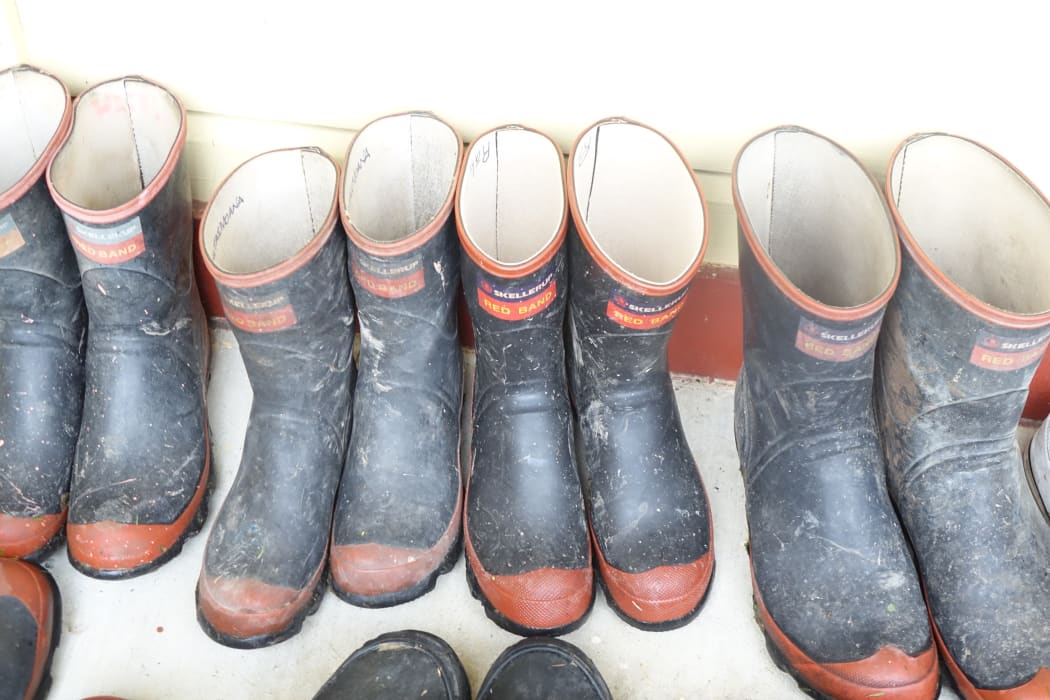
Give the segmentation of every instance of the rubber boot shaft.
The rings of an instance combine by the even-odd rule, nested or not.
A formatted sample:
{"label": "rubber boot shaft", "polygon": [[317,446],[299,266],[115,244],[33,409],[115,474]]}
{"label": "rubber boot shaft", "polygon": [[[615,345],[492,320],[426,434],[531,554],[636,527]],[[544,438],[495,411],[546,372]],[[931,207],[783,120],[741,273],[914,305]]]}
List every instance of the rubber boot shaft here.
{"label": "rubber boot shaft", "polygon": [[[591,533],[608,602],[625,621],[644,629],[670,629],[687,623],[698,611],[710,584],[714,563],[710,507],[697,466],[684,434],[668,368],[667,348],[674,321],[684,305],[689,285],[702,257],[707,228],[702,197],[690,171],[673,145],[650,128],[620,119],[601,122],[583,133],[573,150],[569,194],[573,215],[569,238],[571,268],[570,341],[569,362],[573,400],[578,426],[579,461]],[[683,218],[634,227],[610,211],[631,200],[641,211],[683,211]],[[638,239],[667,252],[667,260],[654,260],[638,249]],[[659,191],[650,190],[641,180],[660,183]]]}
{"label": "rubber boot shaft", "polygon": [[947,665],[965,698],[1043,698],[1050,686],[1050,531],[1025,480],[1016,433],[1030,382],[1050,338],[1050,287],[1045,283],[1050,235],[1050,204],[1006,162],[975,143],[952,136],[933,134],[913,137],[900,145],[890,164],[886,185],[905,250],[900,285],[889,307],[878,355],[876,397],[891,491],[915,551],[933,623]]}
{"label": "rubber boot shaft", "polygon": [[477,700],[544,700],[550,698],[570,698],[574,700],[612,700],[612,695],[599,671],[589,657],[577,647],[560,639],[530,638],[521,641],[505,650],[492,665],[482,683],[477,696]]}
{"label": "rubber boot shaft", "polygon": [[939,674],[917,573],[886,489],[884,465],[872,406],[873,361],[885,306],[896,284],[899,255],[891,220],[874,182],[843,148],[799,127],[783,127],[757,136],[740,151],[734,170],[734,193],[740,225],[739,265],[743,303],[744,361],[735,396],[735,432],[744,480],[752,576],[759,619],[771,644],[804,686],[834,698],[933,698]]}
{"label": "rubber boot shaft", "polygon": [[208,539],[198,590],[198,617],[207,633],[222,644],[249,649],[278,642],[295,634],[324,591],[328,541],[339,477],[348,439],[352,377],[353,310],[347,274],[345,241],[336,206],[337,165],[318,149],[291,149],[258,155],[235,170],[217,191],[203,217],[200,231],[202,252],[217,287],[240,350],[253,395],[241,463]]}
{"label": "rubber boot shaft", "polygon": [[55,581],[47,571],[31,563],[13,559],[0,559],[0,700],[41,700],[46,696],[51,682],[50,667],[54,651],[58,644],[61,630],[61,602]]}
{"label": "rubber boot shaft", "polygon": [[68,132],[72,114],[68,91],[56,78],[26,65],[0,72],[0,149],[7,155],[0,188],[0,437],[0,555],[40,560],[63,539],[70,474],[80,425],[83,392],[83,342],[86,317],[75,255],[66,236],[61,214],[51,199],[44,176],[46,165]]}
{"label": "rubber boot shaft", "polygon": [[[516,634],[565,632],[581,623],[593,600],[593,578],[581,488],[574,458],[573,434],[566,381],[563,332],[568,279],[564,246],[566,210],[561,180],[561,155],[546,136],[520,127],[504,127],[479,137],[468,152],[457,201],[461,243],[463,286],[474,330],[476,358],[472,406],[473,440],[464,529],[469,570],[474,593],[482,598],[491,619]],[[496,214],[528,204],[538,216],[497,218]]]}
{"label": "rubber boot shaft", "polygon": [[69,559],[83,573],[102,578],[122,578],[147,572],[179,553],[184,538],[198,531],[205,513],[209,450],[204,409],[204,377],[207,354],[207,325],[194,282],[191,246],[193,230],[188,175],[181,155],[186,133],[186,112],[176,97],[145,79],[130,76],[98,85],[83,92],[74,105],[74,127],[47,170],[51,192],[65,216],[67,231],[76,251],[90,323],[85,362],[86,384],[84,407],[71,486],[69,514]]}
{"label": "rubber boot shaft", "polygon": [[429,633],[413,630],[405,630],[384,634],[365,643],[346,659],[316,694],[313,700],[402,700],[406,698],[426,698],[430,700],[471,700],[470,687],[464,668],[453,650],[446,642]]}
{"label": "rubber boot shaft", "polygon": [[462,356],[458,338],[459,253],[452,210],[462,143],[455,130],[431,115],[419,113],[387,117],[365,127],[349,147],[347,162],[355,165],[339,187],[361,338],[353,412],[353,432],[340,485],[334,521],[331,562],[334,591],[347,602],[370,607],[400,604],[433,588],[438,575],[451,569],[458,556],[461,530],[460,415],[462,403]]}

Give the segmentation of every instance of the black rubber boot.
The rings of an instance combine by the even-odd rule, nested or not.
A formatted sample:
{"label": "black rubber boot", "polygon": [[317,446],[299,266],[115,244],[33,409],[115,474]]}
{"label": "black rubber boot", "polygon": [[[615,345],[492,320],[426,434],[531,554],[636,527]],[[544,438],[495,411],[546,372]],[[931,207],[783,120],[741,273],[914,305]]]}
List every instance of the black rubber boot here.
{"label": "black rubber boot", "polygon": [[393,115],[373,122],[359,132],[347,151],[348,167],[340,184],[340,203],[348,240],[352,285],[355,295],[361,339],[353,412],[353,430],[336,506],[330,562],[333,589],[344,601],[367,607],[390,606],[408,601],[432,590],[439,575],[452,569],[460,550],[462,487],[459,462],[460,413],[462,404],[462,357],[458,339],[456,306],[459,292],[459,254],[451,211],[462,144],[454,129],[430,114]]}
{"label": "black rubber boot", "polygon": [[299,631],[306,616],[315,610],[327,584],[325,563],[338,481],[348,439],[352,378],[353,311],[347,275],[345,241],[336,211],[338,166],[318,149],[290,149],[261,154],[238,167],[217,190],[202,219],[199,246],[216,284],[246,367],[253,397],[239,470],[209,536],[197,592],[198,620],[205,631],[219,643],[239,648],[255,648],[283,641]]}
{"label": "black rubber boot", "polygon": [[600,673],[591,660],[577,647],[559,639],[531,638],[521,641],[504,651],[492,665],[479,690],[476,700],[612,700],[612,695]]}
{"label": "black rubber boot", "polygon": [[568,187],[574,227],[571,234],[570,369],[579,438],[579,461],[592,536],[606,599],[622,620],[642,629],[663,630],[682,626],[697,614],[708,590],[714,567],[713,535],[709,505],[697,467],[684,436],[667,364],[667,342],[702,256],[706,238],[706,216],[699,187],[680,153],[662,135],[640,124],[614,118],[597,124],[582,133],[571,153]]}
{"label": "black rubber boot", "polygon": [[50,197],[44,175],[46,165],[68,132],[73,112],[65,85],[52,76],[26,65],[0,72],[0,206],[0,555],[39,560],[47,556],[63,539],[69,480],[80,422],[83,393],[83,339],[86,319],[77,264],[60,213]]}
{"label": "black rubber boot", "polygon": [[515,634],[561,634],[579,626],[591,607],[594,595],[592,566],[580,484],[574,458],[573,435],[565,372],[563,329],[568,280],[564,246],[567,212],[562,179],[562,155],[546,136],[520,127],[505,127],[482,135],[473,143],[464,162],[456,205],[463,256],[463,286],[475,333],[476,367],[474,375],[472,452],[464,527],[468,580],[491,620]]}
{"label": "black rubber boot", "polygon": [[421,698],[428,700],[471,700],[470,688],[466,674],[456,654],[443,640],[429,633],[412,630],[405,630],[384,634],[367,642],[346,659],[315,696],[313,700],[401,700]]}
{"label": "black rubber boot", "polygon": [[208,348],[207,323],[194,282],[191,244],[193,231],[189,185],[182,152],[186,136],[186,111],[175,96],[145,79],[127,76],[86,89],[75,102],[73,128],[47,170],[52,195],[65,215],[68,233],[77,253],[89,321],[84,409],[70,491],[68,553],[74,568],[96,578],[124,578],[148,572],[181,552],[183,540],[200,530],[206,514],[210,456],[204,408],[205,374]]}
{"label": "black rubber boot", "polygon": [[51,682],[50,669],[53,653],[59,642],[61,630],[61,602],[58,589],[52,576],[37,565],[14,559],[0,558],[0,700],[43,700],[46,696]]}
{"label": "black rubber boot", "polygon": [[872,405],[873,353],[885,307],[894,290],[899,270],[899,250],[889,214],[874,181],[844,149],[817,135],[796,127],[782,127],[757,136],[740,151],[733,169],[733,193],[740,225],[739,250],[744,319],[744,362],[736,388],[735,429],[745,487],[751,567],[757,617],[773,659],[818,697],[848,700],[873,698],[927,700],[937,693],[939,671],[916,570],[886,489],[885,472]]}
{"label": "black rubber boot", "polygon": [[887,312],[878,352],[876,396],[891,491],[914,549],[942,657],[966,700],[1050,698],[1050,527],[1042,516],[1026,482],[1016,433],[1030,382],[1050,338],[1050,204],[1016,169],[972,141],[941,134],[924,134],[906,139],[892,156],[885,186],[905,251],[900,284]]}

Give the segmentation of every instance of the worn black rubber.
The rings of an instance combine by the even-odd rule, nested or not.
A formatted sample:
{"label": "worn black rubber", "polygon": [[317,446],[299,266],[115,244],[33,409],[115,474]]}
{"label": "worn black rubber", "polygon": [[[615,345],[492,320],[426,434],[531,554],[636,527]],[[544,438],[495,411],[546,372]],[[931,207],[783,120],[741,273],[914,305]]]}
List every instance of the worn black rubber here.
{"label": "worn black rubber", "polygon": [[612,700],[612,696],[601,674],[590,658],[579,648],[563,640],[543,638],[527,638],[508,648],[494,661],[481,685],[476,700],[548,700],[552,699],[581,700]]}
{"label": "worn black rubber", "polygon": [[[460,470],[460,420],[463,401],[462,354],[458,336],[457,310],[460,291],[459,250],[452,204],[462,143],[452,128],[432,115],[420,113],[386,117],[363,128],[350,146],[346,162],[354,163],[341,182],[340,200],[347,237],[349,271],[361,337],[353,404],[353,428],[336,502],[330,553],[333,589],[343,601],[366,607],[385,607],[405,603],[433,589],[437,576],[450,570],[460,549],[463,481]],[[399,146],[409,153],[396,167],[383,166],[376,153]],[[406,127],[392,138],[387,130]],[[412,224],[399,225],[408,212]]]}
{"label": "worn black rubber", "polygon": [[[337,166],[325,153],[310,148],[275,151],[257,156],[236,169],[217,190],[200,224],[201,249],[227,312],[252,390],[252,402],[239,469],[209,534],[197,590],[198,619],[206,632],[220,644],[253,649],[290,638],[317,604],[327,581],[326,562],[337,486],[349,436],[352,381],[353,309],[347,272],[345,238],[336,213]],[[285,217],[274,218],[269,208],[277,200]]]}
{"label": "worn black rubber", "polygon": [[465,670],[454,651],[446,642],[429,633],[413,630],[403,630],[384,634],[365,643],[346,659],[315,695],[313,700],[402,700],[421,698],[428,700],[470,700],[470,686]]}
{"label": "worn black rubber", "polygon": [[86,320],[77,261],[64,229],[63,220],[48,191],[43,168],[68,130],[71,113],[67,91],[56,78],[26,65],[0,71],[0,79],[8,88],[0,92],[0,108],[10,113],[21,113],[20,126],[11,133],[0,133],[0,149],[23,170],[19,180],[0,184],[0,436],[0,556],[15,556],[34,561],[44,560],[63,540],[68,486],[80,424],[83,395],[83,343]]}

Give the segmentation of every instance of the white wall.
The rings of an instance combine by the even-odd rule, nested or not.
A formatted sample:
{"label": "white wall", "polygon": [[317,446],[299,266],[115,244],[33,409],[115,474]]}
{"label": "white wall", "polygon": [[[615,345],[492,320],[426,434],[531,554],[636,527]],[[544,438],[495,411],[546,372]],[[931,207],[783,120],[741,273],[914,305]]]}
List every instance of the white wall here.
{"label": "white wall", "polygon": [[[191,139],[195,196],[204,200],[224,173],[251,154],[280,144],[318,143],[340,158],[350,132],[379,115],[407,109],[429,109],[452,121],[467,140],[497,124],[516,120],[550,132],[566,149],[579,131],[601,117],[621,113],[657,126],[681,146],[703,177],[716,229],[708,261],[735,262],[735,244],[727,174],[737,149],[753,134],[777,124],[795,122],[829,135],[854,151],[881,178],[891,148],[914,131],[945,130],[979,139],[1017,163],[1043,188],[1050,191],[1049,23],[1042,3],[891,0],[864,3],[767,0],[620,3],[537,0],[510,3],[490,1],[238,2],[215,0],[0,0],[17,13],[20,58],[58,73],[75,92],[96,81],[124,73],[141,73],[163,82],[180,95],[193,112]],[[0,61],[6,45],[0,32]]]}

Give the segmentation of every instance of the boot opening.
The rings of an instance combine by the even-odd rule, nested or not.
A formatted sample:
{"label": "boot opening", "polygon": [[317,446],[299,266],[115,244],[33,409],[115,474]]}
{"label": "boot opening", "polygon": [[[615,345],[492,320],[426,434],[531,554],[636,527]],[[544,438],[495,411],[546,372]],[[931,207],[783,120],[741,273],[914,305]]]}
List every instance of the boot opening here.
{"label": "boot opening", "polygon": [[450,199],[455,182],[460,143],[455,131],[439,119],[425,114],[405,114],[383,118],[369,124],[358,134],[347,157],[343,196],[347,218],[354,230],[366,238],[379,243],[392,243],[411,236],[433,221]]}
{"label": "boot opening", "polygon": [[93,87],[79,97],[75,110],[72,132],[51,166],[51,183],[60,196],[83,209],[101,211],[116,208],[137,196],[157,177],[177,144],[183,120],[182,109],[177,99],[161,87],[139,78],[123,78]]}
{"label": "boot opening", "polygon": [[574,152],[573,175],[575,204],[590,237],[604,256],[627,274],[650,284],[665,285],[678,281],[693,267],[703,248],[705,229],[704,212],[701,196],[688,166],[673,146],[659,133],[635,123],[605,122],[593,127],[581,137]]}
{"label": "boot opening", "polygon": [[772,131],[751,141],[739,155],[734,176],[742,214],[764,252],[793,286],[824,305],[847,308],[864,305],[881,296],[893,282],[897,264],[894,227],[878,188],[859,163],[837,145],[811,132],[789,128]]}
{"label": "boot opening", "polygon": [[324,225],[334,213],[338,171],[335,165],[325,154],[313,149],[292,149],[265,153],[248,161],[235,170],[221,186],[212,199],[203,226],[204,253],[216,268],[231,274],[250,274],[263,271],[292,258],[318,236],[326,232]]}
{"label": "boot opening", "polygon": [[56,79],[27,67],[19,67],[0,73],[0,152],[3,156],[0,160],[0,193],[10,189],[26,175],[43,155],[62,122],[66,107],[66,94],[64,88]]}
{"label": "boot opening", "polygon": [[940,134],[916,137],[898,151],[890,172],[891,196],[903,222],[914,241],[944,275],[978,300],[1008,312],[1022,314],[1043,314],[1050,309],[1050,206],[1018,172],[986,149],[966,139]]}
{"label": "boot opening", "polygon": [[475,246],[491,259],[506,265],[521,264],[541,253],[561,233],[566,204],[563,181],[562,154],[551,140],[538,132],[519,128],[504,128],[485,134],[474,142],[469,149],[458,204],[461,223],[465,234]]}

